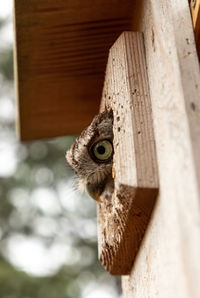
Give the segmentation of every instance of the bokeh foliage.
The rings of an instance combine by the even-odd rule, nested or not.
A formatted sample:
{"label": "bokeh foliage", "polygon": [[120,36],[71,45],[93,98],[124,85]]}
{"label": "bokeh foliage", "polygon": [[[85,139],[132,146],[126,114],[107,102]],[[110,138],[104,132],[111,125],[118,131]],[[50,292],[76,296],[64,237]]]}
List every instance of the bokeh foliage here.
{"label": "bokeh foliage", "polygon": [[[52,140],[40,140],[23,144],[18,142],[15,133],[15,119],[7,121],[0,119],[0,139],[7,143],[11,146],[16,158],[16,167],[14,173],[5,177],[0,177],[0,298],[73,298],[84,297],[83,292],[85,286],[90,283],[98,284],[102,287],[109,284],[116,288],[116,292],[120,293],[119,279],[113,278],[106,273],[99,263],[97,253],[97,238],[91,231],[91,227],[96,227],[96,205],[86,196],[71,199],[76,200],[76,204],[70,202],[69,209],[66,201],[70,199],[67,193],[67,183],[71,183],[72,172],[65,162],[65,152],[75,137],[63,137]],[[15,266],[9,259],[8,243],[15,235],[37,239],[45,246],[47,250],[57,243],[61,243],[70,247],[71,258],[70,262],[65,262],[51,274],[40,276],[31,275],[28,271]],[[7,94],[14,98],[13,83],[13,48],[9,46],[0,50],[0,72],[1,78],[0,85],[0,102],[3,95],[2,90],[12,90]],[[50,212],[34,202],[34,192],[38,189],[47,189],[52,192],[57,201],[57,207]],[[60,199],[59,192],[64,187],[66,191],[66,198]],[[0,32],[4,27],[6,22],[0,19]]]}

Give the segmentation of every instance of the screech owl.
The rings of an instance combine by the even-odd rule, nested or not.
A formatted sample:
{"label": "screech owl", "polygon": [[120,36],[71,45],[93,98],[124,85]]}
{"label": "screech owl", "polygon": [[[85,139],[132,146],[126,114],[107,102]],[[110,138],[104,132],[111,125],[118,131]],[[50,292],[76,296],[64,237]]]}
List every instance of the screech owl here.
{"label": "screech owl", "polygon": [[76,173],[78,178],[78,189],[85,188],[91,197],[97,201],[100,201],[100,195],[104,192],[106,184],[112,184],[112,175],[113,153],[113,115],[112,110],[106,110],[95,117],[91,123],[80,135],[75,141],[67,152],[66,157],[68,163]]}

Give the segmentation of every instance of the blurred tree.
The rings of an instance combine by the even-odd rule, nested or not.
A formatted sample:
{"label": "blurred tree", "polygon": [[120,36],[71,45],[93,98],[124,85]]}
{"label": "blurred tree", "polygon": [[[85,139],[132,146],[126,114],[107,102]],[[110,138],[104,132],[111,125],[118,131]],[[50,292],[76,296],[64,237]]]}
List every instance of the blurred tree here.
{"label": "blurred tree", "polygon": [[[1,156],[5,155],[0,162],[0,168],[5,165],[4,173],[0,171],[0,286],[1,298],[74,298],[97,297],[91,294],[94,288],[107,289],[107,297],[120,297],[120,280],[113,277],[106,273],[99,263],[97,255],[96,216],[96,204],[86,196],[81,197],[72,190],[72,171],[66,164],[64,156],[75,137],[64,137],[50,140],[30,142],[24,144],[17,142],[14,131],[14,119],[9,116],[9,106],[13,96],[13,87],[9,85],[13,78],[13,51],[10,47],[0,51],[0,73],[2,77],[0,92],[0,115],[4,108],[8,115],[0,119],[0,148]],[[31,266],[22,263],[18,251],[20,245],[31,242],[41,246],[45,257],[47,253],[47,266],[49,269],[41,273],[33,272]],[[36,262],[34,249],[27,245],[23,255],[24,259],[33,258],[32,263]],[[0,19],[0,32],[6,26],[6,22]],[[51,263],[55,265],[53,269],[48,267]],[[6,163],[6,156],[10,157]],[[57,265],[54,264],[58,258]]]}
{"label": "blurred tree", "polygon": [[[13,81],[13,50],[12,48],[8,48],[6,49],[1,49],[0,52],[0,66],[1,72],[6,79],[11,81],[12,79]],[[1,23],[0,25],[1,27]]]}
{"label": "blurred tree", "polygon": [[3,18],[0,18],[0,30],[4,27],[7,22],[7,19]]}

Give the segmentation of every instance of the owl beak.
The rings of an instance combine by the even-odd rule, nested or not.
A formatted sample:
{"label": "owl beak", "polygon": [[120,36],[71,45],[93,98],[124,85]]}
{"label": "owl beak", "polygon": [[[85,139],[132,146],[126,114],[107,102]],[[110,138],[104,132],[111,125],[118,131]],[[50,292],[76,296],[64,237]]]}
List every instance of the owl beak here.
{"label": "owl beak", "polygon": [[101,183],[97,184],[92,184],[88,183],[86,187],[87,189],[88,194],[95,200],[98,202],[101,202],[100,197],[100,196],[104,190],[106,182],[106,180]]}

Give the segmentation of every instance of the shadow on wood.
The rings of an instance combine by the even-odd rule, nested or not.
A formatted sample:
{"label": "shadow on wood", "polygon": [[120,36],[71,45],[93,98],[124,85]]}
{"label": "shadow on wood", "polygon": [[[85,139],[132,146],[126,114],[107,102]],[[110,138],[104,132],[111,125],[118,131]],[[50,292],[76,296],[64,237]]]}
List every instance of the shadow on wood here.
{"label": "shadow on wood", "polygon": [[[101,247],[100,260],[107,271],[114,275],[124,275],[129,274],[131,270],[142,240],[151,215],[156,198],[158,193],[158,189],[139,189],[126,186],[121,186],[118,192],[114,194],[112,201],[107,201],[99,205],[99,218],[101,219],[99,223],[102,235],[101,238]],[[108,209],[109,211],[109,217],[108,214]]]}

